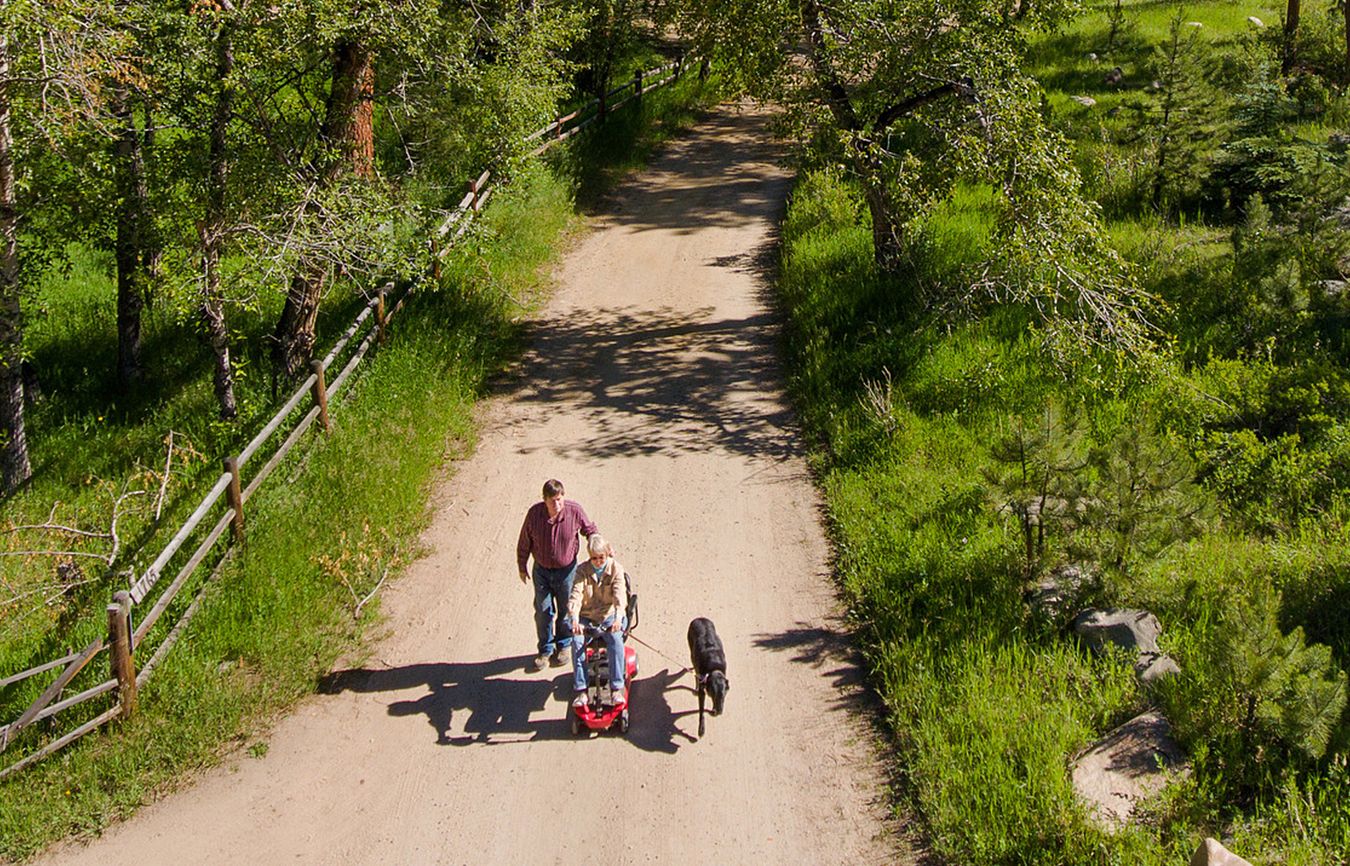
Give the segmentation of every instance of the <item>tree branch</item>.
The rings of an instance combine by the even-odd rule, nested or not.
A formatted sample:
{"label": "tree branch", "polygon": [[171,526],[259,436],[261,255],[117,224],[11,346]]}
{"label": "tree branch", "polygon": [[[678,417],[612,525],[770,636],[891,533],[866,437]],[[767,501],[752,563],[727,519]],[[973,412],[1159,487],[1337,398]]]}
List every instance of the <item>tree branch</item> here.
{"label": "tree branch", "polygon": [[912,96],[883,110],[878,116],[873,126],[876,131],[883,130],[902,117],[906,116],[925,105],[947,96],[955,95],[975,101],[974,81],[967,76],[959,80],[946,82],[927,91]]}
{"label": "tree branch", "polygon": [[852,132],[860,132],[860,123],[846,89],[825,55],[825,34],[820,15],[820,10],[817,0],[801,0],[801,14],[805,25],[809,56],[816,75],[826,94],[825,102],[834,116],[836,123],[845,130]]}

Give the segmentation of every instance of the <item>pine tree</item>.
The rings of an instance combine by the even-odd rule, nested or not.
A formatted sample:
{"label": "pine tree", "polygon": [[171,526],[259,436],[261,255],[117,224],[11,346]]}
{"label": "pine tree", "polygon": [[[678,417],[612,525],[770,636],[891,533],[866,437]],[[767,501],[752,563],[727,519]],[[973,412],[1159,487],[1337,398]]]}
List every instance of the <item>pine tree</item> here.
{"label": "pine tree", "polygon": [[1067,526],[1073,521],[1080,496],[1079,472],[1087,465],[1082,439],[1073,420],[1054,404],[1047,404],[1042,413],[1028,418],[1019,416],[1012,419],[1008,432],[993,444],[990,455],[997,464],[984,472],[993,490],[991,495],[997,508],[1013,515],[1018,521],[1024,547],[1025,575],[1033,575],[1044,557],[1047,525]]}
{"label": "pine tree", "polygon": [[1237,602],[1226,616],[1215,646],[1216,656],[1211,660],[1212,670],[1221,673],[1220,682],[1229,711],[1218,724],[1237,734],[1236,750],[1228,756],[1236,768],[1250,761],[1252,772],[1246,773],[1249,782],[1259,770],[1276,769],[1287,760],[1316,760],[1324,755],[1346,704],[1346,676],[1333,659],[1329,648],[1319,644],[1307,645],[1301,626],[1284,635],[1277,622],[1279,595],[1272,590],[1258,590],[1250,599]]}
{"label": "pine tree", "polygon": [[1161,209],[1174,205],[1192,176],[1201,149],[1210,132],[1208,128],[1209,112],[1206,107],[1214,103],[1214,95],[1204,76],[1198,28],[1190,27],[1184,19],[1184,9],[1179,9],[1170,24],[1167,40],[1156,49],[1154,68],[1156,90],[1151,110],[1151,120],[1154,158],[1151,200],[1154,206]]}

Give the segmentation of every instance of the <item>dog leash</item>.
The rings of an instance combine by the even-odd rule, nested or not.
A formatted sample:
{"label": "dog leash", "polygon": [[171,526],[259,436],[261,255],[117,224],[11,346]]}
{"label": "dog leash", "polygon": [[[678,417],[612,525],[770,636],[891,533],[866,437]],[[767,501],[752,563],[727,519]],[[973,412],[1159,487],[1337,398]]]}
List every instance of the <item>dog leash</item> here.
{"label": "dog leash", "polygon": [[692,670],[691,668],[672,658],[661,651],[630,632],[627,640],[635,641],[665,659],[680,667],[682,673]]}

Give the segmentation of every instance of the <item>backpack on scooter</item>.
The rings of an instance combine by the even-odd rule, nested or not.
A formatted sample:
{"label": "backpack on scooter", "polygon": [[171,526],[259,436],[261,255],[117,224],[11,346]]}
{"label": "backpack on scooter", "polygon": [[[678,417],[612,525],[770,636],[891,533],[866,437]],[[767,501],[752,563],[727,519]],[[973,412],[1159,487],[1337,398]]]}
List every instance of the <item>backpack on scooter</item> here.
{"label": "backpack on scooter", "polygon": [[628,621],[628,631],[632,631],[637,626],[639,617],[638,608],[638,598],[633,589],[633,581],[630,573],[625,571],[625,580],[627,596],[627,604],[625,613]]}

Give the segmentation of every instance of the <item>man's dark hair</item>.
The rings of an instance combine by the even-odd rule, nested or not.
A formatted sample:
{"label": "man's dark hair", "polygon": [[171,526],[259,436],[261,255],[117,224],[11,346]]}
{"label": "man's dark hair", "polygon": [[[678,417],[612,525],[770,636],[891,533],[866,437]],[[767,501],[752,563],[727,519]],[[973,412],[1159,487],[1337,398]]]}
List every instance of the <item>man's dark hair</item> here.
{"label": "man's dark hair", "polygon": [[561,481],[554,479],[550,479],[543,484],[543,498],[549,499],[561,494],[565,493],[563,485]]}

